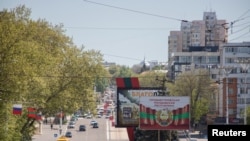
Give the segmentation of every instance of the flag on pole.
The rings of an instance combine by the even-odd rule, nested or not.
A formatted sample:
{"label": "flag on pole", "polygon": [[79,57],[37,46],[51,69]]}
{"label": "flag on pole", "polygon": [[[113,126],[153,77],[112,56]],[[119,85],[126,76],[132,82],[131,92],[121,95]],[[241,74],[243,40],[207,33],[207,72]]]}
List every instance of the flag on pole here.
{"label": "flag on pole", "polygon": [[42,120],[42,113],[40,112],[36,114],[36,120]]}
{"label": "flag on pole", "polygon": [[28,117],[30,118],[34,118],[35,120],[37,116],[36,112],[36,109],[31,107],[28,107]]}
{"label": "flag on pole", "polygon": [[14,104],[13,107],[13,114],[16,115],[21,115],[22,113],[22,104]]}

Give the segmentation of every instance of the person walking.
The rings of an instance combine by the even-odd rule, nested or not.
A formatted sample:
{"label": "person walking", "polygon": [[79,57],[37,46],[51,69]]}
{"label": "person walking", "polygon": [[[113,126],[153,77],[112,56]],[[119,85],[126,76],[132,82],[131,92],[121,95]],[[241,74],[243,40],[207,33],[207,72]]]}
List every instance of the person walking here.
{"label": "person walking", "polygon": [[45,119],[45,123],[47,126],[48,121],[46,117]]}
{"label": "person walking", "polygon": [[51,124],[51,131],[53,128],[53,124]]}

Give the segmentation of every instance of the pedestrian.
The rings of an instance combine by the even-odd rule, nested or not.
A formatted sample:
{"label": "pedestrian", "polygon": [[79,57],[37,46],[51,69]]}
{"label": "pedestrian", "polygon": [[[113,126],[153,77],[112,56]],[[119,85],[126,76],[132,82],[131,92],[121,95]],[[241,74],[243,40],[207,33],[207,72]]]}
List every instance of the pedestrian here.
{"label": "pedestrian", "polygon": [[53,124],[51,124],[51,131],[53,128]]}

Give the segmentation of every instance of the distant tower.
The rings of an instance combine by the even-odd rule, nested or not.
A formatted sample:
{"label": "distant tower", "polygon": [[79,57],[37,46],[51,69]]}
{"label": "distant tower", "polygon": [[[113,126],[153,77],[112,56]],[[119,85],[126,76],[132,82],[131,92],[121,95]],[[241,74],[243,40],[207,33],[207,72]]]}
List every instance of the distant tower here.
{"label": "distant tower", "polygon": [[140,63],[141,71],[142,72],[149,70],[150,70],[150,63],[146,61],[145,57],[144,56],[144,60]]}

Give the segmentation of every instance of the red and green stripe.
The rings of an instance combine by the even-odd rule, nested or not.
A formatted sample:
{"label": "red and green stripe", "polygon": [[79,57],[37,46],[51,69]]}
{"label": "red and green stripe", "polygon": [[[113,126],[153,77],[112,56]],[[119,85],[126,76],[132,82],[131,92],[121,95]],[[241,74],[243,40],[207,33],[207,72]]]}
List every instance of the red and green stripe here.
{"label": "red and green stripe", "polygon": [[139,88],[139,81],[137,77],[127,77],[123,78],[119,77],[120,78],[116,78],[116,84],[118,88]]}

